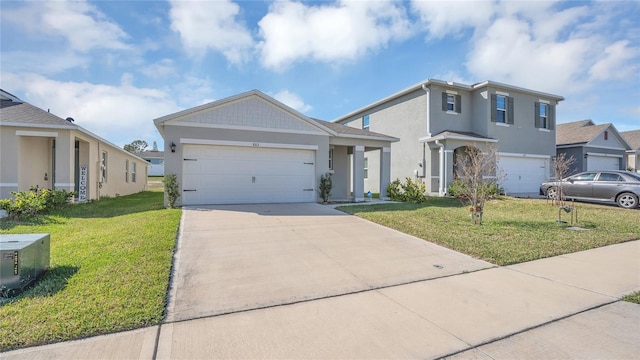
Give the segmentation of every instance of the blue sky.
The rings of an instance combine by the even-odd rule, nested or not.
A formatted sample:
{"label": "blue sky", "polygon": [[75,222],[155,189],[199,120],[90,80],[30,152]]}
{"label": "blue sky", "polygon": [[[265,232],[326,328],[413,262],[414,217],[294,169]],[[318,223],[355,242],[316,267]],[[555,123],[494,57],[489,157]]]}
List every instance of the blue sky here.
{"label": "blue sky", "polygon": [[153,118],[257,88],[309,116],[329,121],[428,78],[471,84],[490,80],[564,96],[557,110],[558,123],[592,118],[596,123],[613,123],[619,131],[640,129],[640,20],[640,1],[316,1],[310,2],[280,1],[14,1],[0,1],[0,88],[63,118],[73,117],[79,125],[120,146],[139,139],[162,146],[163,140],[153,125]]}

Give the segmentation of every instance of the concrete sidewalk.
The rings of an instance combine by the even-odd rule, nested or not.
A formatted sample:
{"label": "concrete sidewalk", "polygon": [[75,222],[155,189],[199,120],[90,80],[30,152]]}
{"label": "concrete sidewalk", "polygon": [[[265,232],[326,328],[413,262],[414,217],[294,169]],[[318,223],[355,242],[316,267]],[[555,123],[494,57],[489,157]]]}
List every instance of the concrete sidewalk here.
{"label": "concrete sidewalk", "polygon": [[[418,358],[492,359],[505,358],[637,358],[640,353],[640,305],[619,302],[621,295],[640,290],[640,240],[506,267],[497,267],[325,207],[302,208],[259,206],[199,209],[184,217],[174,278],[175,285],[166,322],[160,326],[81,340],[2,353],[0,359],[200,359],[223,358],[311,358],[319,359]],[[363,236],[372,242],[362,243]]]}

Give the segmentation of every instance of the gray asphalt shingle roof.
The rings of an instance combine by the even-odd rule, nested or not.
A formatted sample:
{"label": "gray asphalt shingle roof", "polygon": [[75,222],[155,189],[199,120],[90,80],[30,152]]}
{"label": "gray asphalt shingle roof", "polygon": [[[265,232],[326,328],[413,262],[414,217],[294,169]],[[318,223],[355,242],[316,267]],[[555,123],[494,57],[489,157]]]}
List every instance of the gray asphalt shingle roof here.
{"label": "gray asphalt shingle roof", "polygon": [[341,124],[324,121],[313,118],[309,118],[312,120],[321,125],[326,127],[335,132],[339,134],[348,135],[352,135],[370,137],[377,137],[395,139],[391,136],[362,129],[352,127]]}
{"label": "gray asphalt shingle roof", "polygon": [[620,134],[630,146],[631,148],[635,150],[639,150],[640,148],[640,130],[631,130],[633,131],[620,132]]}
{"label": "gray asphalt shingle roof", "polygon": [[599,134],[612,125],[610,124],[604,124],[596,125],[590,120],[582,120],[574,122],[562,124],[558,124],[556,127],[556,145],[580,144],[587,143],[595,138]]}
{"label": "gray asphalt shingle roof", "polygon": [[36,125],[62,127],[74,128],[78,127],[68,121],[48,112],[27,103],[20,103],[4,100],[0,102],[0,123],[16,123],[28,125]]}

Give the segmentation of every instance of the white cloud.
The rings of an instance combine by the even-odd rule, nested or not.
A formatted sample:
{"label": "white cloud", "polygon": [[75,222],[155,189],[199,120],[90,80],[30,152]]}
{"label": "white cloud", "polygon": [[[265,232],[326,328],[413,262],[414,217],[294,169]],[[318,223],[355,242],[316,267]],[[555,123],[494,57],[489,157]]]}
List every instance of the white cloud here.
{"label": "white cloud", "polygon": [[632,60],[640,55],[640,49],[631,47],[628,40],[621,40],[605,48],[601,56],[598,60],[589,70],[589,75],[592,80],[606,80],[623,79],[635,76],[638,80],[638,65]]}
{"label": "white cloud", "polygon": [[76,124],[111,142],[121,146],[137,139],[145,140],[150,143],[156,139],[161,140],[153,123],[154,119],[180,110],[169,93],[163,91],[145,88],[138,88],[130,84],[131,78],[125,73],[121,86],[99,85],[84,82],[64,81],[51,80],[40,75],[29,73],[24,74],[2,73],[3,89],[13,93],[24,93],[23,100],[43,109],[50,109],[52,113],[62,118],[73,117]]}
{"label": "white cloud", "polygon": [[171,0],[170,16],[171,20],[171,29],[179,33],[184,47],[192,55],[201,57],[210,49],[222,52],[231,63],[237,64],[246,61],[254,44],[250,31],[237,19],[240,14],[240,7],[235,3],[229,0],[211,1],[189,1]]}
{"label": "white cloud", "polygon": [[272,97],[290,107],[302,113],[306,113],[312,109],[312,106],[304,103],[304,102],[298,95],[287,90],[282,90],[275,94],[271,95]]}
{"label": "white cloud", "polygon": [[428,36],[432,38],[442,38],[448,35],[456,35],[465,29],[479,27],[490,22],[494,12],[494,4],[490,1],[471,1],[411,0],[411,6],[413,11],[419,15],[421,21],[428,31]]}
{"label": "white cloud", "polygon": [[165,58],[158,61],[152,64],[147,64],[139,70],[146,76],[152,78],[164,78],[178,74],[173,61],[174,60]]}
{"label": "white cloud", "polygon": [[263,39],[259,45],[263,66],[271,69],[280,70],[297,61],[307,59],[328,62],[352,60],[383,47],[392,40],[403,40],[412,34],[411,25],[403,5],[390,1],[348,1],[344,0],[331,5],[309,6],[302,3],[287,1],[279,1],[272,4],[269,13],[259,21],[260,34]]}
{"label": "white cloud", "polygon": [[124,41],[128,36],[118,25],[112,22],[94,6],[84,1],[51,1],[41,2],[27,2],[25,6],[20,8],[3,10],[2,21],[10,22],[23,27],[32,32],[41,35],[62,37],[68,42],[72,50],[86,52],[96,48],[111,49],[128,49],[129,47]]}
{"label": "white cloud", "polygon": [[[75,68],[84,68],[92,61],[89,57],[75,53],[65,52],[45,52],[47,53],[23,51],[10,51],[1,53],[2,61],[2,68],[9,69],[14,72],[35,72],[48,75],[58,73]],[[44,57],[48,61],[43,61]]]}

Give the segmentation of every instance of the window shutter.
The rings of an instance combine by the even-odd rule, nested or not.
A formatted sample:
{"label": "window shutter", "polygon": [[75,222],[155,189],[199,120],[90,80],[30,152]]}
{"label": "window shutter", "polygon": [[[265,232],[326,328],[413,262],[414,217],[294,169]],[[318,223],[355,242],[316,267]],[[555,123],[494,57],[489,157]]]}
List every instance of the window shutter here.
{"label": "window shutter", "polygon": [[514,124],[514,101],[513,97],[507,97],[507,104],[508,102],[507,109],[507,124]]}
{"label": "window shutter", "polygon": [[442,94],[442,111],[444,111],[446,112],[448,108],[447,103],[447,94],[448,93],[444,92]]}
{"label": "window shutter", "polygon": [[497,122],[497,98],[496,94],[491,94],[491,122]]}
{"label": "window shutter", "polygon": [[555,128],[555,105],[549,105],[548,110],[549,111],[548,118],[548,129],[550,130],[554,130]]}
{"label": "window shutter", "polygon": [[455,110],[457,113],[461,113],[461,95],[456,95],[455,98],[456,103],[455,106],[456,107]]}
{"label": "window shutter", "polygon": [[539,102],[535,102],[534,105],[534,118],[535,128],[541,128],[540,108],[540,104]]}

